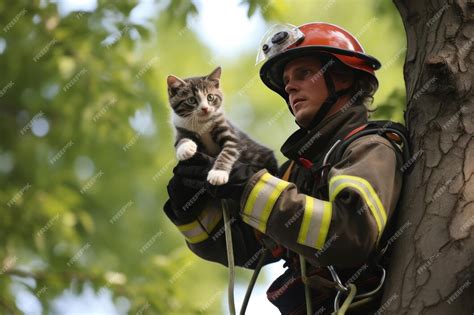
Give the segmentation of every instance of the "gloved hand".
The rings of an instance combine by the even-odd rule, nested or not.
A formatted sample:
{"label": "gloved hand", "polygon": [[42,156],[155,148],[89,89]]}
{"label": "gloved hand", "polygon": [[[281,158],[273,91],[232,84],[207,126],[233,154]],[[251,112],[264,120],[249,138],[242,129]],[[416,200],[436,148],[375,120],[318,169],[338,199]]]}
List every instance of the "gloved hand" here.
{"label": "gloved hand", "polygon": [[184,185],[190,189],[198,189],[205,187],[208,193],[215,198],[222,199],[232,199],[239,202],[245,187],[250,178],[259,170],[250,165],[237,162],[236,161],[230,173],[228,183],[218,186],[214,186],[207,182],[207,176],[214,163],[214,158],[211,157],[199,152],[197,152],[192,158],[183,162],[180,167],[174,168],[174,173],[182,178],[183,185]]}
{"label": "gloved hand", "polygon": [[[178,175],[174,175],[169,182],[167,186],[167,189],[170,200],[165,205],[165,213],[173,219],[181,224],[189,223],[196,219],[199,214],[201,213],[204,208],[205,202],[208,197],[205,192],[205,188],[191,188],[184,185],[183,178]],[[175,168],[176,169],[180,168],[180,164],[178,164]]]}

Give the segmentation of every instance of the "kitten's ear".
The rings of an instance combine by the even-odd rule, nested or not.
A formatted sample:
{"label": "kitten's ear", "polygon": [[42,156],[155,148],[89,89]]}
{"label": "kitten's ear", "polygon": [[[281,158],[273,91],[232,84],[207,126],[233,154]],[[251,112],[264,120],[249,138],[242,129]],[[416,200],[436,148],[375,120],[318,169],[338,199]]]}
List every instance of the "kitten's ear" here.
{"label": "kitten's ear", "polygon": [[167,83],[169,88],[172,89],[178,88],[184,85],[186,85],[186,82],[183,80],[173,75],[169,75],[167,78]]}
{"label": "kitten's ear", "polygon": [[169,97],[171,97],[177,94],[179,88],[180,88],[186,85],[186,82],[179,78],[173,75],[169,75],[167,78],[168,90]]}
{"label": "kitten's ear", "polygon": [[222,70],[220,66],[217,67],[217,68],[210,73],[207,77],[208,80],[216,81],[217,82],[217,86],[215,87],[219,88],[220,77],[221,75]]}

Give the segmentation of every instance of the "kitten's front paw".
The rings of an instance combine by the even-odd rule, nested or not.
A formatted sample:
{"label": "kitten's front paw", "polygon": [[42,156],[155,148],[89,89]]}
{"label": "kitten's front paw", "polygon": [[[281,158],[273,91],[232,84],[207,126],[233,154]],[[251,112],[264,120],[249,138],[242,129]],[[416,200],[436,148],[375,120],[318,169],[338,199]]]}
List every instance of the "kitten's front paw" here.
{"label": "kitten's front paw", "polygon": [[210,170],[207,177],[207,181],[213,185],[219,186],[227,183],[229,178],[229,174],[227,171],[219,170]]}
{"label": "kitten's front paw", "polygon": [[191,141],[186,141],[179,146],[177,150],[177,159],[181,161],[186,160],[190,158],[195,154],[197,150],[197,146],[195,142]]}

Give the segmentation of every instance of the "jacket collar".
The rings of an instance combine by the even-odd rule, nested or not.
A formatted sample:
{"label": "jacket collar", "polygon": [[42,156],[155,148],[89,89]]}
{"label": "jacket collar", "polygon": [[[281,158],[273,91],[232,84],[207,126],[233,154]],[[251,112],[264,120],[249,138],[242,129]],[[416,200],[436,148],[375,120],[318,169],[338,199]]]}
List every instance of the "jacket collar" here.
{"label": "jacket collar", "polygon": [[339,139],[343,138],[351,131],[367,122],[367,109],[362,105],[358,105],[336,113],[326,118],[311,130],[299,129],[290,136],[281,147],[281,152],[288,158],[298,162],[301,157],[314,163],[321,159],[323,154]]}

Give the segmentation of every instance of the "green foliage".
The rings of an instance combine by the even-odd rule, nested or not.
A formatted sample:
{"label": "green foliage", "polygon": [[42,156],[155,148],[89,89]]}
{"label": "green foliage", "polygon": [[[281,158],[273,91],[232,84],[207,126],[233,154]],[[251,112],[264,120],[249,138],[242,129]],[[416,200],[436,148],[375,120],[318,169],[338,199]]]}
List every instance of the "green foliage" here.
{"label": "green foliage", "polygon": [[[23,279],[34,279],[33,284],[20,284],[40,300],[45,313],[52,310],[52,301],[70,287],[78,294],[87,283],[97,290],[104,287],[113,291],[115,300],[125,296],[129,301],[131,314],[144,309],[153,314],[196,314],[215,296],[220,297],[203,312],[213,314],[220,312],[227,276],[225,268],[199,259],[188,250],[183,239],[161,210],[166,198],[166,185],[175,162],[164,77],[170,73],[185,77],[207,73],[219,64],[223,65],[223,87],[226,97],[226,108],[231,118],[255,138],[277,151],[284,140],[296,127],[283,101],[260,82],[254,63],[254,50],[243,53],[236,59],[217,58],[201,43],[186,23],[199,13],[194,2],[187,0],[168,1],[146,25],[133,23],[130,17],[136,1],[100,1],[94,12],[73,12],[65,16],[59,16],[56,4],[40,1],[0,2],[1,33],[0,64],[2,71],[0,105],[0,245],[0,313],[20,313],[11,289]],[[385,61],[391,61],[405,43],[398,22],[381,18],[364,30],[364,26],[375,15],[373,7],[356,6],[355,2],[246,0],[248,16],[262,15],[270,24],[280,20],[299,24],[317,19],[337,23],[355,33],[364,31],[360,38],[367,51]],[[380,75],[381,88],[375,103],[381,105],[376,117],[400,119],[404,96],[401,69],[402,58],[396,58]],[[129,123],[137,110],[146,111],[151,110],[154,129],[152,134],[139,132]],[[45,118],[50,128],[44,136],[34,135],[32,127]]]}
{"label": "green foliage", "polygon": [[176,24],[182,26],[186,25],[187,18],[190,16],[194,16],[198,13],[197,9],[195,5],[192,1],[188,0],[177,0],[173,1],[170,1],[165,8],[166,24]]}
{"label": "green foliage", "polygon": [[380,103],[376,106],[375,111],[371,116],[374,119],[387,119],[388,116],[392,120],[402,123],[404,119],[403,112],[400,108],[400,104],[405,104],[405,91],[399,88],[395,88],[389,95],[383,103]]}

